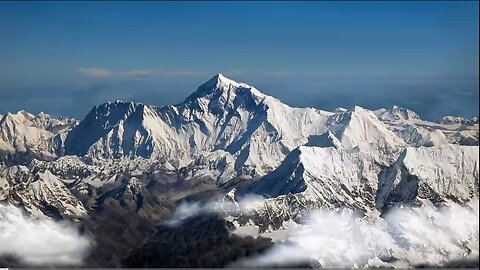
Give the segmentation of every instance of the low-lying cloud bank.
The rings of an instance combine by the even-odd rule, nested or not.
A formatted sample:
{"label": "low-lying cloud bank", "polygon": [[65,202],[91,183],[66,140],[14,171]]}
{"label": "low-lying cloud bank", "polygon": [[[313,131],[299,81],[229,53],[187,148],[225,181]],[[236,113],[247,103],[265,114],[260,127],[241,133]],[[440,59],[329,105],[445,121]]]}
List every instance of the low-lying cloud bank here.
{"label": "low-lying cloud bank", "polygon": [[311,212],[308,223],[294,226],[293,231],[287,239],[275,245],[270,251],[263,255],[238,262],[235,266],[262,266],[291,265],[308,262],[324,267],[406,267],[422,264],[441,265],[449,261],[478,258],[479,246],[479,202],[475,201],[466,206],[455,205],[439,209],[433,207],[411,208],[397,208],[387,214],[382,218],[378,217],[368,220],[347,209],[331,212],[322,210]]}
{"label": "low-lying cloud bank", "polygon": [[[425,264],[432,265],[442,265],[450,261],[478,259],[479,253],[479,201],[475,200],[464,206],[453,204],[447,207],[437,208],[433,206],[426,206],[418,208],[394,208],[382,217],[376,216],[366,217],[350,209],[326,210],[316,210],[309,213],[307,221],[303,224],[289,223],[288,233],[286,238],[277,242],[272,249],[262,255],[241,260],[230,265],[234,267],[260,267],[283,266],[312,264],[316,266],[331,268],[372,267],[398,267],[402,268]],[[177,224],[187,217],[208,213],[227,213],[234,214],[247,211],[262,204],[264,200],[260,197],[253,196],[240,199],[237,204],[223,201],[184,203],[178,206],[170,221],[171,226]]]}
{"label": "low-lying cloud bank", "polygon": [[51,220],[35,220],[24,216],[19,208],[9,205],[4,205],[0,204],[0,256],[13,256],[19,259],[22,264],[35,266],[40,265],[63,265],[74,266],[81,265],[83,259],[91,245],[88,238],[81,235],[76,227],[70,223],[64,222],[55,222]]}

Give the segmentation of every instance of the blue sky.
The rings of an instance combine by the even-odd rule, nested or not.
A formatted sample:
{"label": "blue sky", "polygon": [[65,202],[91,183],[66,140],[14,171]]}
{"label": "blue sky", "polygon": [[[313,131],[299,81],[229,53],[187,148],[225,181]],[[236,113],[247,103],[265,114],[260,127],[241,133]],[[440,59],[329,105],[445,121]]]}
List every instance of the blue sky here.
{"label": "blue sky", "polygon": [[23,109],[34,112],[44,111],[53,114],[82,118],[92,106],[110,100],[122,99],[160,105],[180,102],[203,82],[219,72],[233,79],[247,82],[293,106],[309,106],[325,109],[358,105],[373,109],[395,104],[416,110],[423,117],[433,119],[448,114],[467,116],[478,115],[479,77],[479,47],[478,2],[430,2],[0,2],[0,113]]}

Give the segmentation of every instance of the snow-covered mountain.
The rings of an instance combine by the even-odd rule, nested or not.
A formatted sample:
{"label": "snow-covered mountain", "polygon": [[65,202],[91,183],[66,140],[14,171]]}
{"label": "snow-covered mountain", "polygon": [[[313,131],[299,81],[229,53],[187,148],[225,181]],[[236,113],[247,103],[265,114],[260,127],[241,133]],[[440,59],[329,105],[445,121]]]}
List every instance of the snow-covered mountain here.
{"label": "snow-covered mountain", "polygon": [[212,156],[231,156],[234,161],[233,168],[236,172],[246,166],[253,166],[257,168],[257,173],[261,174],[276,167],[291,150],[307,142],[308,136],[325,132],[325,121],[333,114],[311,108],[292,108],[246,84],[235,82],[218,74],[201,86],[183,102],[172,106],[158,107],[132,103],[120,102],[106,103],[92,109],[83,121],[71,131],[67,137],[65,151],[67,155],[86,155],[99,159],[142,156],[140,157],[163,159],[176,168],[186,166],[198,158],[219,151]]}
{"label": "snow-covered mountain", "polygon": [[[36,116],[23,111],[5,115],[0,122],[0,146],[8,153],[31,151],[40,159],[47,157],[51,159],[64,155],[60,160],[41,167],[68,176],[69,181],[78,181],[88,171],[89,182],[103,179],[97,183],[107,182],[114,173],[97,173],[113,166],[122,172],[132,169],[127,165],[135,160],[135,170],[148,170],[153,159],[164,171],[181,172],[185,178],[213,178],[223,184],[236,177],[259,179],[281,166],[292,170],[294,166],[286,161],[303,159],[308,151],[313,151],[318,162],[331,169],[339,164],[335,159],[347,160],[351,159],[353,163],[344,166],[358,166],[366,160],[373,164],[371,169],[366,168],[373,190],[380,167],[387,167],[394,163],[407,146],[434,146],[452,143],[478,145],[478,124],[441,124],[422,120],[414,111],[395,106],[389,110],[383,109],[372,111],[356,106],[351,109],[340,108],[332,112],[309,108],[293,108],[245,83],[238,83],[218,73],[178,105],[159,107],[124,101],[108,102],[94,107],[80,123],[69,119],[55,119],[42,113]],[[314,177],[321,173],[329,181],[339,175],[315,171],[309,173]],[[62,173],[66,166],[69,173]],[[336,150],[324,150],[331,147]],[[95,170],[95,166],[104,168]]]}
{"label": "snow-covered mountain", "polygon": [[463,121],[457,117],[446,117],[439,123],[422,120],[416,113],[410,110],[396,106],[394,106],[390,109],[381,109],[374,111],[378,118],[385,124],[387,128],[391,130],[401,138],[408,144],[415,147],[422,146],[431,146],[445,144],[449,143],[465,145],[479,145],[479,130],[478,119],[476,123],[474,118],[470,121]]}
{"label": "snow-covered mountain", "polygon": [[[254,208],[250,216],[231,217],[239,227],[252,222],[263,231],[280,228],[285,221],[301,217],[304,210],[321,207],[333,208],[344,206],[356,209],[368,214],[374,212],[384,213],[394,204],[418,205],[423,203],[442,204],[453,202],[464,203],[478,198],[479,158],[479,130],[478,119],[465,120],[449,117],[438,123],[423,120],[413,111],[398,107],[373,111],[357,106],[349,109],[339,108],[331,112],[310,108],[291,107],[245,83],[239,83],[218,74],[202,85],[181,103],[162,107],[122,101],[109,102],[93,107],[83,120],[57,119],[44,114],[35,115],[22,111],[14,114],[8,113],[0,118],[0,201],[20,206],[34,216],[82,220],[90,232],[106,234],[100,240],[99,255],[107,250],[126,251],[171,214],[180,201],[212,200],[218,198],[234,202],[252,193],[263,196],[263,203]],[[118,222],[129,224],[119,228]],[[117,235],[118,241],[111,242]]]}
{"label": "snow-covered mountain", "polygon": [[394,156],[405,146],[405,142],[383,124],[372,111],[367,110],[356,105],[353,109],[332,115],[327,123],[327,128],[340,142],[343,147],[349,149],[357,149],[361,152],[367,153],[376,157],[379,162],[384,162],[389,163]]}
{"label": "snow-covered mountain", "polygon": [[386,211],[390,205],[405,204],[413,205],[428,201],[434,204],[449,202],[460,202],[464,203],[479,198],[479,165],[478,160],[479,148],[474,146],[464,146],[448,144],[438,146],[414,148],[410,147],[405,148],[394,163],[387,167],[381,165],[370,155],[357,151],[349,151],[332,147],[323,148],[302,146],[290,153],[279,167],[271,173],[243,189],[236,192],[237,198],[250,193],[260,194],[271,201],[266,203],[276,204],[279,198],[293,195],[313,204],[328,207],[334,205],[346,206],[367,212],[376,208],[380,211]]}
{"label": "snow-covered mountain", "polygon": [[404,150],[396,162],[382,172],[379,176],[379,189],[376,200],[377,208],[387,207],[388,204],[403,203],[421,203],[421,200],[428,200],[433,203],[437,203],[451,201],[464,203],[479,198],[479,147],[464,146],[449,144],[445,144],[433,147],[423,147],[417,148],[409,147]]}
{"label": "snow-covered mountain", "polygon": [[252,193],[258,194],[268,198],[275,198],[289,195],[300,196],[304,200],[324,206],[335,205],[349,205],[364,209],[373,208],[375,200],[374,196],[377,188],[377,176],[382,167],[375,161],[373,156],[368,156],[357,150],[338,149],[331,147],[324,148],[301,146],[290,153],[281,165],[271,173],[241,190],[236,195],[240,197],[245,194]]}
{"label": "snow-covered mountain", "polygon": [[63,144],[68,131],[77,123],[75,120],[67,118],[54,118],[44,113],[36,115],[31,114],[25,111],[20,111],[16,113],[8,113],[1,118],[0,123],[0,152],[13,154],[14,153],[21,153],[30,152],[38,158],[54,158],[62,154]]}
{"label": "snow-covered mountain", "polygon": [[441,124],[449,125],[452,124],[478,124],[479,122],[479,118],[477,117],[472,117],[471,119],[467,119],[462,117],[454,116],[445,116],[438,122]]}
{"label": "snow-covered mountain", "polygon": [[23,206],[25,210],[34,216],[39,217],[49,216],[55,218],[60,218],[62,217],[75,219],[87,214],[87,212],[82,203],[74,196],[60,179],[47,170],[43,172],[29,170],[26,166],[19,165],[5,168],[0,171],[0,187],[3,183],[3,187],[0,190],[0,200],[6,200],[14,205],[19,205]]}

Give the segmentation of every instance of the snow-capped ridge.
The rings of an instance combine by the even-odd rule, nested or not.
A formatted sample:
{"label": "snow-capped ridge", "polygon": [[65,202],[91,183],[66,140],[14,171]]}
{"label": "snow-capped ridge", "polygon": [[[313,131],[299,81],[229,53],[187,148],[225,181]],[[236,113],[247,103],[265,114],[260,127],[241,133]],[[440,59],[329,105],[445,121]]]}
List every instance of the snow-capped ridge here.
{"label": "snow-capped ridge", "polygon": [[467,124],[478,124],[479,122],[479,118],[476,116],[469,119],[467,118],[456,116],[445,116],[438,122],[441,124],[449,125],[456,124],[462,124],[460,125]]}
{"label": "snow-capped ridge", "polygon": [[69,118],[54,118],[47,114],[43,113],[35,115],[20,109],[17,113],[7,113],[0,121],[0,151],[11,153],[23,153],[30,152],[37,158],[52,158],[58,155],[62,148],[64,139],[68,131],[77,124],[77,121]]}
{"label": "snow-capped ridge", "polygon": [[444,144],[430,147],[408,147],[402,152],[397,161],[379,175],[379,191],[376,197],[376,204],[378,209],[384,208],[396,203],[417,204],[422,201],[427,200],[436,204],[445,202],[449,200],[456,202],[467,202],[473,199],[478,199],[479,193],[478,187],[479,175],[479,161],[478,163],[479,150],[479,146],[465,146],[450,144]]}
{"label": "snow-capped ridge", "polygon": [[318,147],[300,146],[289,154],[279,167],[259,180],[239,190],[235,195],[240,197],[244,194],[249,193],[257,194],[272,200],[292,196],[304,201],[327,207],[338,204],[348,205],[366,209],[374,206],[374,196],[363,192],[367,190],[375,190],[375,182],[379,167],[367,156],[360,152],[330,147],[324,148]]}
{"label": "snow-capped ridge", "polygon": [[351,149],[357,148],[361,151],[368,153],[379,153],[378,159],[383,159],[382,156],[388,157],[402,149],[405,145],[404,141],[391,131],[387,129],[383,123],[378,118],[375,113],[359,106],[355,106],[351,109],[331,116],[327,122],[327,128],[340,142],[343,147]]}
{"label": "snow-capped ridge", "polygon": [[145,105],[141,103],[118,101],[112,102],[107,102],[94,107],[80,123],[68,135],[66,139],[65,153],[68,155],[78,155],[82,156],[88,154],[99,155],[105,158],[119,158],[123,156],[135,156],[150,157],[153,150],[152,140],[146,125],[145,119],[151,115],[155,116],[157,107]]}
{"label": "snow-capped ridge", "polygon": [[420,146],[427,146],[438,145],[444,143],[451,143],[465,145],[478,145],[478,119],[476,123],[475,118],[467,119],[461,117],[445,116],[442,121],[433,122],[420,119],[417,114],[410,110],[394,106],[391,110],[381,109],[373,111],[378,117],[388,128],[405,141],[408,145],[417,147]]}
{"label": "snow-capped ridge", "polygon": [[387,109],[383,108],[375,111],[375,114],[380,118],[392,121],[399,120],[420,120],[420,116],[415,112],[411,110],[395,105],[393,105],[391,109]]}
{"label": "snow-capped ridge", "polygon": [[426,146],[435,146],[444,144],[448,144],[448,140],[445,135],[441,130],[434,130],[427,134],[427,135],[424,139],[423,145]]}
{"label": "snow-capped ridge", "polygon": [[237,82],[222,75],[219,73],[201,85],[197,90],[187,97],[183,103],[188,103],[196,101],[201,98],[205,98],[209,100],[221,98],[228,102],[234,100],[235,96],[240,96],[249,95],[258,101],[265,99],[266,95],[262,93],[251,85],[244,83]]}

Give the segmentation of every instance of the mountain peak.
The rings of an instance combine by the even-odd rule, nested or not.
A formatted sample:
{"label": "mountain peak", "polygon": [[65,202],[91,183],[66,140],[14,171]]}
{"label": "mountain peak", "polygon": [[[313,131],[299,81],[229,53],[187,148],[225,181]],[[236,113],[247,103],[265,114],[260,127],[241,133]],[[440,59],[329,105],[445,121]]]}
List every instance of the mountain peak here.
{"label": "mountain peak", "polygon": [[367,111],[366,109],[360,106],[356,105],[355,104],[351,110],[351,112],[362,112]]}
{"label": "mountain peak", "polygon": [[226,77],[222,74],[220,72],[204,83],[193,93],[188,97],[184,100],[188,102],[199,98],[209,96],[221,96],[223,95],[228,96],[230,91],[232,91],[236,93],[248,91],[249,92],[258,98],[262,99],[265,95],[259,91],[255,88],[245,83],[235,81]]}
{"label": "mountain peak", "polygon": [[220,80],[229,79],[227,78],[223,75],[224,74],[219,73],[218,73],[213,77],[216,78],[219,80]]}
{"label": "mountain peak", "polygon": [[34,119],[35,119],[35,115],[32,114],[24,110],[20,110],[19,112],[13,113],[8,112],[5,116],[4,119],[6,121],[12,121],[20,123],[26,121],[30,121]]}
{"label": "mountain peak", "polygon": [[217,74],[200,86],[199,88],[203,88],[205,86],[211,88],[209,87],[213,87],[222,88],[222,86],[227,88],[231,85],[236,86],[238,86],[242,83],[239,83],[233,80],[226,77],[222,74],[221,73],[217,73]]}
{"label": "mountain peak", "polygon": [[397,120],[400,119],[409,120],[416,119],[420,119],[420,117],[413,111],[402,107],[396,106],[398,105],[393,105],[392,110],[391,108],[390,112]]}

